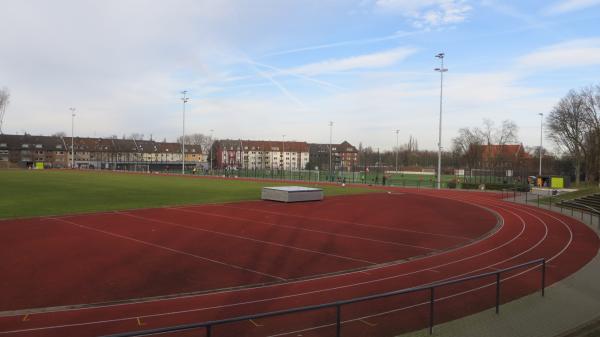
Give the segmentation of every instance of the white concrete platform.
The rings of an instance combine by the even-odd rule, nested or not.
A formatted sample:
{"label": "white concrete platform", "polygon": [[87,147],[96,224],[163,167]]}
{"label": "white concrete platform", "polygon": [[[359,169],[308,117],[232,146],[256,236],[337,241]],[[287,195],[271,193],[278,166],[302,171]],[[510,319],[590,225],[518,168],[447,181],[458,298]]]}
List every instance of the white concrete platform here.
{"label": "white concrete platform", "polygon": [[324,195],[323,190],[319,188],[314,188],[298,186],[278,186],[274,187],[263,187],[261,195],[261,199],[266,200],[278,201],[283,202],[293,202],[314,201],[318,201],[323,199]]}

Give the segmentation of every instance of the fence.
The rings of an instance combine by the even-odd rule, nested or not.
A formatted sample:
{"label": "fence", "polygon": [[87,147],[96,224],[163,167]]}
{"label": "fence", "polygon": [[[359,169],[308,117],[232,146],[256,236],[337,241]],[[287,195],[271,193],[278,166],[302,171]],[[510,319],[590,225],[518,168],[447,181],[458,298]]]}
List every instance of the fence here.
{"label": "fence", "polygon": [[555,210],[562,214],[570,215],[571,217],[578,218],[583,221],[589,219],[591,225],[597,224],[600,229],[600,210],[593,208],[592,207],[569,200],[569,203],[575,204],[579,206],[578,208],[563,204],[559,201],[555,201],[558,197],[551,195],[541,197],[540,194],[524,192],[519,192],[513,189],[510,190],[506,189],[501,191],[503,199],[511,199],[516,202],[518,199],[528,205],[532,204],[540,208],[546,205],[549,210]]}
{"label": "fence", "polygon": [[532,266],[541,266],[541,295],[545,296],[546,262],[545,258],[541,258],[507,268],[485,273],[433,283],[428,285],[404,289],[346,300],[316,305],[306,306],[289,309],[242,316],[226,319],[180,325],[139,331],[114,334],[106,337],[123,337],[146,336],[160,334],[171,333],[196,329],[205,329],[206,337],[212,337],[212,327],[243,321],[279,316],[318,310],[328,308],[335,308],[336,312],[336,321],[335,323],[336,337],[341,337],[341,311],[343,306],[351,304],[402,295],[425,291],[429,291],[429,334],[432,334],[434,325],[435,295],[435,289],[445,286],[461,283],[472,280],[495,276],[496,297],[495,308],[496,314],[499,314],[500,304],[500,293],[501,275],[507,272]]}

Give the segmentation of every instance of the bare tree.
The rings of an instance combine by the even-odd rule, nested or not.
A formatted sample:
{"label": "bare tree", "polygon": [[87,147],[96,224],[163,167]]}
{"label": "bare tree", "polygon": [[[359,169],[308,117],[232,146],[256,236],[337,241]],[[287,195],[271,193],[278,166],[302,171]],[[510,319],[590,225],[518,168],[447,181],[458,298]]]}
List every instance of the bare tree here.
{"label": "bare tree", "polygon": [[484,140],[484,142],[488,145],[494,144],[494,136],[495,132],[494,130],[495,126],[493,121],[489,119],[484,119],[483,122],[483,127],[481,128],[474,128],[474,133],[478,133],[480,137]]}
{"label": "bare tree", "polygon": [[482,145],[486,140],[483,135],[483,132],[476,128],[471,129],[469,128],[461,128],[457,137],[453,138],[452,142],[453,146],[452,151],[457,158],[462,158],[465,160],[465,164],[470,168],[474,167],[481,159]]}
{"label": "bare tree", "polygon": [[504,120],[500,128],[496,129],[495,134],[495,143],[499,145],[504,145],[518,142],[518,127],[514,121],[508,120]]}
{"label": "bare tree", "polygon": [[[496,127],[495,122],[489,119],[484,119],[482,127],[464,128],[459,129],[459,135],[453,139],[453,153],[456,158],[462,158],[467,166],[472,168],[482,161],[483,152],[486,146],[488,149],[488,165],[495,166],[497,163],[510,158],[501,158],[504,154],[502,147],[508,144],[513,144],[518,142],[518,127],[514,121],[508,120],[503,121],[500,127]],[[492,146],[500,146],[500,151],[492,151]]]}
{"label": "bare tree", "polygon": [[[193,133],[195,134],[186,135],[185,138],[185,143],[191,145],[200,145],[202,150],[205,154],[208,153],[209,149],[211,148],[214,141],[212,137],[199,133]],[[177,140],[178,143],[181,143],[182,137],[180,136]]]}
{"label": "bare tree", "polygon": [[590,173],[594,172],[599,185],[600,187],[600,85],[590,86],[582,89],[580,94],[584,102],[585,110],[585,121],[589,129],[586,139],[586,146],[589,159],[588,165],[590,166]]}
{"label": "bare tree", "polygon": [[572,90],[563,98],[562,98],[549,114],[546,120],[548,137],[554,141],[558,146],[567,150],[574,159],[575,168],[576,185],[580,183],[581,166],[585,153],[585,148],[584,144],[586,133],[586,112],[585,103],[581,95]]}
{"label": "bare tree", "polygon": [[144,134],[142,133],[131,133],[128,139],[135,140],[144,140]]}
{"label": "bare tree", "polygon": [[10,99],[10,94],[7,88],[4,88],[0,89],[0,134],[2,134],[2,129],[4,118],[6,113],[6,109],[9,103]]}

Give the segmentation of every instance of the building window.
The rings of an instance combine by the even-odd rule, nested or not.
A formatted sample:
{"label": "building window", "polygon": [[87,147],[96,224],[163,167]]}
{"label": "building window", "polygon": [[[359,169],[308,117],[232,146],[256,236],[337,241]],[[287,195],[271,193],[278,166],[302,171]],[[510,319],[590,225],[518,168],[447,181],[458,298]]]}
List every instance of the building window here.
{"label": "building window", "polygon": [[22,144],[22,148],[28,148],[29,146],[29,144]]}
{"label": "building window", "polygon": [[42,144],[36,144],[35,147],[38,148],[42,148]]}
{"label": "building window", "polygon": [[0,143],[0,147],[7,147],[7,143]]}

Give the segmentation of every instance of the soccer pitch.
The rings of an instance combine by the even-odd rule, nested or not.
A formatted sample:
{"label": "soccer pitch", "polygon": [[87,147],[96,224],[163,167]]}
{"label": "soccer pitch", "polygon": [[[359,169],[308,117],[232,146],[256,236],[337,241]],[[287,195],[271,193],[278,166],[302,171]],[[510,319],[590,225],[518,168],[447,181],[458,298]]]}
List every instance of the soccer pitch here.
{"label": "soccer pitch", "polygon": [[[24,170],[0,170],[0,219],[5,218],[55,215],[77,213],[156,207],[174,205],[228,202],[260,199],[261,188],[265,186],[289,185],[311,186],[304,183],[288,183],[261,181],[230,180],[217,178],[204,178],[143,174],[131,174],[96,171]],[[374,192],[365,188],[333,186],[322,186],[326,196]]]}

